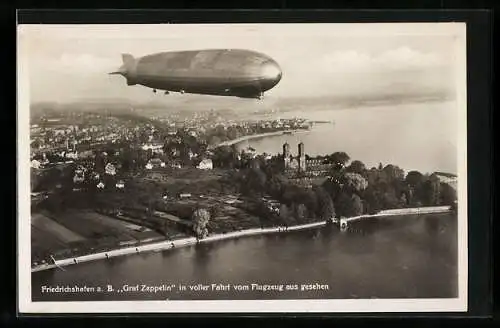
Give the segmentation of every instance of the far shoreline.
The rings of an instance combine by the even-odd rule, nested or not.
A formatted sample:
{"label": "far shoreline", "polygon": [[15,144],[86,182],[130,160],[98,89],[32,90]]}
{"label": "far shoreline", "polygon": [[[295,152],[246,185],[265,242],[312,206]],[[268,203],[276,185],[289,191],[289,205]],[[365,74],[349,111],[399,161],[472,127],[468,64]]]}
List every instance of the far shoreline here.
{"label": "far shoreline", "polygon": [[216,145],[215,148],[234,145],[250,140],[276,136],[291,134],[302,133],[306,133],[312,131],[309,129],[296,129],[292,130],[284,130],[280,131],[268,132],[257,134],[243,136],[235,139],[222,142]]}
{"label": "far shoreline", "polygon": [[[80,263],[100,260],[120,256],[136,254],[153,251],[156,252],[194,245],[198,243],[204,243],[232,239],[249,236],[261,235],[280,232],[296,231],[325,226],[328,224],[327,220],[286,227],[256,228],[248,229],[222,234],[215,234],[199,240],[195,237],[184,238],[175,240],[164,240],[143,245],[112,249],[104,252],[92,253],[86,255],[58,260],[53,259],[54,264],[43,264],[31,268],[31,272],[34,273],[59,268],[63,270],[63,267]],[[396,216],[400,216],[430,214],[446,213],[451,211],[450,206],[434,206],[432,207],[409,208],[384,210],[377,213],[345,218],[346,222],[351,222],[370,218]]]}
{"label": "far shoreline", "polygon": [[[220,148],[218,147],[237,145],[244,142],[258,139],[262,139],[270,137],[285,136],[292,134],[302,134],[309,133],[313,132],[314,127],[309,129],[305,129],[285,130],[281,131],[269,132],[259,134],[249,135],[243,136],[236,139],[225,141],[213,146],[213,149]],[[414,171],[418,171],[435,172],[435,169],[428,170],[416,167],[400,167],[407,172]],[[328,154],[315,154],[310,157],[314,158],[323,157]],[[458,175],[458,172],[455,170],[447,170],[446,172]],[[376,163],[373,163],[373,166],[376,166]],[[326,124],[324,123],[317,123],[320,124]]]}

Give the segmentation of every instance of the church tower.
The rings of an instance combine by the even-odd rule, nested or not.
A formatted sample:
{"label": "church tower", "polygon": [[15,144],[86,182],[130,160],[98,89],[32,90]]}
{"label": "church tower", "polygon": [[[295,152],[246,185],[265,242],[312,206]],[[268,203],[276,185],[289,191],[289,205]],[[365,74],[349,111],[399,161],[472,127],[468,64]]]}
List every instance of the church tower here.
{"label": "church tower", "polygon": [[306,165],[305,152],[304,143],[302,142],[301,141],[298,145],[298,153],[299,171],[301,172],[305,172],[306,170]]}
{"label": "church tower", "polygon": [[287,169],[289,168],[290,162],[290,146],[286,141],[283,145],[283,156],[284,168]]}

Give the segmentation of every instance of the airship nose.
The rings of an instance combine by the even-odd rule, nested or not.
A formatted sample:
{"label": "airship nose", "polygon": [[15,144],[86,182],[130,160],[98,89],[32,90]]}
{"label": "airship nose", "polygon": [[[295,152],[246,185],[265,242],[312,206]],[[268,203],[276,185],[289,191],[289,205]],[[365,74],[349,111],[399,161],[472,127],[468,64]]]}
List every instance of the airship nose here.
{"label": "airship nose", "polygon": [[261,77],[267,81],[271,82],[275,85],[279,82],[282,76],[282,72],[281,69],[277,63],[272,60],[269,60],[263,63],[262,62],[260,69],[261,73]]}

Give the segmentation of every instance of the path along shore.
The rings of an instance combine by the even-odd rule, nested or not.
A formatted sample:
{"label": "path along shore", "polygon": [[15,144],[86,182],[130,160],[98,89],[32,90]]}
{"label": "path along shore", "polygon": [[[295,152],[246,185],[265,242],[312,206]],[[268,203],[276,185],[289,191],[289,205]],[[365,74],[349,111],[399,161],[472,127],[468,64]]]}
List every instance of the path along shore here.
{"label": "path along shore", "polygon": [[[32,272],[37,272],[71,265],[86,262],[110,258],[129,254],[140,253],[151,251],[159,251],[192,245],[199,243],[203,243],[254,235],[260,235],[270,233],[301,230],[308,229],[316,227],[325,226],[327,222],[321,221],[311,223],[286,227],[256,228],[221,234],[210,235],[204,239],[198,240],[194,237],[172,240],[166,240],[143,245],[115,249],[104,252],[95,253],[72,258],[57,260],[53,259],[54,263],[48,264],[44,264],[32,267]],[[438,206],[436,207],[428,207],[385,210],[373,215],[364,215],[346,218],[348,222],[369,218],[392,216],[413,215],[450,212],[450,206]]]}
{"label": "path along shore", "polygon": [[303,133],[310,132],[310,130],[304,129],[296,129],[294,130],[285,130],[281,131],[269,132],[257,134],[242,136],[242,137],[231,140],[225,141],[218,144],[215,148],[223,146],[229,146],[253,139],[257,139],[266,137],[282,135],[286,134],[290,134]]}

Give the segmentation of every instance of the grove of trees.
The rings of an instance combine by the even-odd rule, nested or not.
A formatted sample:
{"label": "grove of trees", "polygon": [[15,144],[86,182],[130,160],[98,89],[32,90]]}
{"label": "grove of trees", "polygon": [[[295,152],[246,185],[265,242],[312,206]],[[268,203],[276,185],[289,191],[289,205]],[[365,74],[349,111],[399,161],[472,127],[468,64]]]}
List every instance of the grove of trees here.
{"label": "grove of trees", "polygon": [[274,165],[271,160],[268,164],[262,163],[256,167],[251,167],[242,169],[234,175],[233,180],[241,193],[259,198],[265,195],[269,195],[281,203],[279,218],[295,222],[302,222],[312,219],[318,219],[327,220],[334,217],[345,217],[376,213],[381,210],[424,206],[453,205],[457,199],[456,190],[449,185],[441,181],[436,174],[424,174],[417,171],[411,171],[407,174],[398,166],[390,164],[367,169],[364,163],[356,160],[347,165],[349,158],[347,154],[339,152],[325,157],[332,164],[332,168],[324,182],[309,189],[295,185],[270,166]]}

